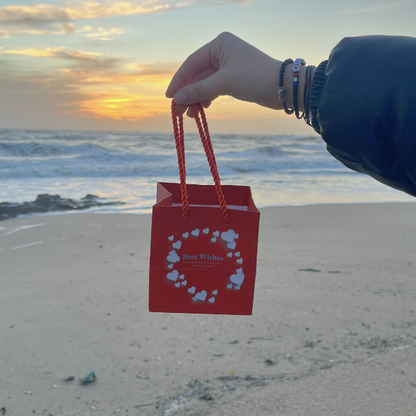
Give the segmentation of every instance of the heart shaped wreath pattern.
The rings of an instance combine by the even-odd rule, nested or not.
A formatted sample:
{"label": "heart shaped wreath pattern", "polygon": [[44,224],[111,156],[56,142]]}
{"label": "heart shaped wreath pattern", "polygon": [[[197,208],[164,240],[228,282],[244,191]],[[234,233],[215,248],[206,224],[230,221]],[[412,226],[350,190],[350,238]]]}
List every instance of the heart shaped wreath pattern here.
{"label": "heart shaped wreath pattern", "polygon": [[[191,236],[195,238],[209,236],[212,243],[216,243],[219,238],[226,243],[226,247],[231,251],[227,253],[227,257],[231,259],[234,255],[237,265],[240,266],[243,262],[240,251],[232,252],[236,249],[239,236],[234,230],[230,229],[225,232],[221,232],[217,230],[208,235],[210,231],[208,227],[202,230],[197,228],[183,233],[181,237],[186,240]],[[187,281],[184,274],[180,274],[178,270],[174,269],[175,265],[181,259],[177,252],[182,248],[182,240],[177,239],[172,235],[168,237],[172,249],[169,253],[166,258],[169,263],[166,267],[171,271],[166,274],[166,277],[169,281],[174,282],[174,287],[178,289],[187,286]],[[211,304],[213,304],[219,292],[217,288],[208,295],[207,290],[203,289],[197,291],[197,287],[193,286],[187,289],[188,293],[194,295],[191,299],[195,302],[203,302],[207,301]],[[225,286],[228,289],[240,290],[245,278],[242,267],[238,267],[235,272],[229,276],[229,283]]]}

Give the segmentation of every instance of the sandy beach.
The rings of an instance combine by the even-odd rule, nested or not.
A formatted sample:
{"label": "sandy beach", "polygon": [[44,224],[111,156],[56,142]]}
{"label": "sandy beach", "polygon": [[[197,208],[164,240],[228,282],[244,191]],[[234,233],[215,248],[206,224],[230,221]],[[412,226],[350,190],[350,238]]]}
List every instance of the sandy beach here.
{"label": "sandy beach", "polygon": [[[18,218],[0,222],[0,352],[0,415],[62,415],[69,416],[100,415],[285,415],[290,416],[415,415],[416,405],[416,203],[390,203],[386,204],[347,204],[261,209],[258,266],[253,316],[233,316],[152,314],[148,312],[148,276],[151,215],[125,214],[66,214]],[[81,385],[79,380],[94,371],[97,378],[91,384]]]}

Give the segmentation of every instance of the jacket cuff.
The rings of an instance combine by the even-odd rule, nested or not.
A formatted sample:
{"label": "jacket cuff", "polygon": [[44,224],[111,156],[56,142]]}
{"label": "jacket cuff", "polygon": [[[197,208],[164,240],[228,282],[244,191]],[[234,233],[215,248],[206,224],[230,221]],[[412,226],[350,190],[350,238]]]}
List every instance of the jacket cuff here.
{"label": "jacket cuff", "polygon": [[326,79],[325,71],[327,66],[328,60],[325,60],[316,68],[313,79],[312,84],[310,100],[309,106],[311,115],[311,122],[312,126],[317,133],[321,134],[319,121],[318,120],[318,108],[322,91],[325,85]]}

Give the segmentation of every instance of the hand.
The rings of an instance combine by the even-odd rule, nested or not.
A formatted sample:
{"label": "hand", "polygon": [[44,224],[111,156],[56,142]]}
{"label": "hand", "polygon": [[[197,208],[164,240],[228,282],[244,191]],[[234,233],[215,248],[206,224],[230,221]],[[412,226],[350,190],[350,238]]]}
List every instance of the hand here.
{"label": "hand", "polygon": [[[281,62],[272,58],[234,35],[229,33],[222,33],[216,38],[189,56],[181,66],[172,79],[166,93],[166,97],[175,99],[178,114],[182,115],[190,104],[201,103],[206,109],[219,95],[228,95],[240,100],[251,102],[273,109],[283,109],[277,94]],[[193,117],[192,112],[188,110],[188,116]]]}

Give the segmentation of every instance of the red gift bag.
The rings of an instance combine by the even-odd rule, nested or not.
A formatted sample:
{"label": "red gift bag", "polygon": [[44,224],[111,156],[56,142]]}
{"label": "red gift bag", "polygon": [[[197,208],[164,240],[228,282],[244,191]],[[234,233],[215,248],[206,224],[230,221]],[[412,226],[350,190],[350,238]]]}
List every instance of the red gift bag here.
{"label": "red gift bag", "polygon": [[183,119],[175,115],[176,104],[172,101],[172,114],[180,175],[180,184],[172,183],[157,183],[157,200],[152,212],[151,251],[150,258],[149,293],[149,311],[153,312],[252,315],[256,268],[258,234],[260,214],[253,201],[249,186],[221,186],[204,112],[202,107],[192,106],[195,118],[215,185],[195,185],[186,183]]}

